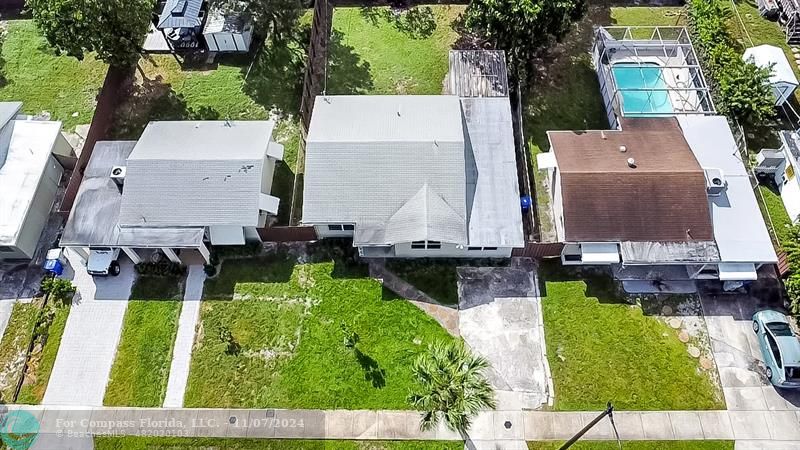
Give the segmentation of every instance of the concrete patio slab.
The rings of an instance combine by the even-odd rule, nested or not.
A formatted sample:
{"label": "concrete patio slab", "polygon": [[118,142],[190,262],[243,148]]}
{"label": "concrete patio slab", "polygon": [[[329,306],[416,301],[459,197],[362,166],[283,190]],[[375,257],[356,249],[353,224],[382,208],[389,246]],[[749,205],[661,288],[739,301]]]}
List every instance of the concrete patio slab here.
{"label": "concrete patio slab", "polygon": [[673,431],[675,439],[691,440],[704,438],[703,430],[698,413],[696,412],[668,412]]}
{"label": "concrete patio slab", "polygon": [[648,440],[670,440],[675,439],[675,436],[669,414],[666,412],[646,412],[641,414],[641,418],[644,431],[644,437]]}
{"label": "concrete patio slab", "polygon": [[704,411],[699,413],[700,421],[704,437],[707,439],[715,439],[728,440],[733,439],[734,436],[732,426],[727,412],[723,411]]}

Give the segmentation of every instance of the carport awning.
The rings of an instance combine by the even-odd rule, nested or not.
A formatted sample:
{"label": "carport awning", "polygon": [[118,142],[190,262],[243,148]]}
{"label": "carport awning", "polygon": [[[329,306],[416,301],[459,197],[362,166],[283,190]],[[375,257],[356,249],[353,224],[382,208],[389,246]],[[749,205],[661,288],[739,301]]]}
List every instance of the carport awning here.
{"label": "carport awning", "polygon": [[757,280],[758,277],[755,264],[749,263],[720,263],[718,266],[720,280],[725,281],[740,281]]}
{"label": "carport awning", "polygon": [[117,245],[121,247],[142,248],[195,248],[199,247],[203,244],[204,228],[168,228],[146,227],[128,227],[120,229]]}
{"label": "carport awning", "polygon": [[582,261],[585,265],[587,263],[606,264],[620,263],[620,256],[618,247],[616,243],[591,243],[589,244],[581,244]]}

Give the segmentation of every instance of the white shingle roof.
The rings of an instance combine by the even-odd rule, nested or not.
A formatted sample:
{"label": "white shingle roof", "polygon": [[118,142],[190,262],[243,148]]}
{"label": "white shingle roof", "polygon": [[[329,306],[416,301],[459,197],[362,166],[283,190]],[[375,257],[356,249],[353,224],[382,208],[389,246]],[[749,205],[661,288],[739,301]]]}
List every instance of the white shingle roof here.
{"label": "white shingle roof", "polygon": [[228,225],[257,226],[263,161],[266,154],[274,124],[269,121],[240,122],[210,121],[186,122],[153,122],[148,126],[128,159],[119,220],[121,226],[195,226]]}

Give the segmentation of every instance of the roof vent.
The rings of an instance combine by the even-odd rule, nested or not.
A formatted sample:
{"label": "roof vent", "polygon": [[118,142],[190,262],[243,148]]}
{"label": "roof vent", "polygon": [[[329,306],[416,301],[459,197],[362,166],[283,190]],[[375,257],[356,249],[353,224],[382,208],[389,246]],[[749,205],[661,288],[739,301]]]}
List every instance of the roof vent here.
{"label": "roof vent", "polygon": [[619,150],[622,154],[623,153],[627,152],[627,147],[625,145],[621,145],[619,146]]}
{"label": "roof vent", "polygon": [[636,163],[634,158],[628,158],[627,161],[627,165],[631,168],[637,168]]}
{"label": "roof vent", "polygon": [[717,196],[723,193],[727,187],[727,183],[723,171],[720,169],[713,168],[711,169],[705,169],[706,188],[709,196]]}
{"label": "roof vent", "polygon": [[112,166],[110,178],[120,187],[123,185],[126,174],[126,166]]}
{"label": "roof vent", "polygon": [[601,129],[600,134],[602,140],[606,140],[607,138],[607,137],[604,131],[602,130]]}

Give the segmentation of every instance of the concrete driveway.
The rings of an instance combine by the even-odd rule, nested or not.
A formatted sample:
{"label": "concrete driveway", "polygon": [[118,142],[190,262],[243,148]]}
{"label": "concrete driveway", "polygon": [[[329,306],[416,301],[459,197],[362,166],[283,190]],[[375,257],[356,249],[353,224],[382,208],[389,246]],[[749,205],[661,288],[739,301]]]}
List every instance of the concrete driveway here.
{"label": "concrete driveway", "polygon": [[472,350],[488,359],[492,367],[488,376],[496,391],[499,410],[536,409],[547,403],[552,390],[549,386],[549,368],[546,360],[540,301],[537,288],[535,266],[530,262],[509,267],[459,268],[459,324],[461,335]]}
{"label": "concrete driveway", "polygon": [[752,330],[751,317],[756,311],[767,308],[781,309],[781,306],[765,300],[768,296],[744,294],[710,293],[701,291],[701,299],[713,352],[718,368],[728,410],[800,411],[800,392],[773,388],[766,377],[765,367],[755,334]]}
{"label": "concrete driveway", "polygon": [[121,334],[122,324],[135,275],[133,264],[127,259],[121,260],[121,274],[115,277],[95,278],[87,273],[78,256],[68,251],[69,262],[74,272],[73,282],[78,290],[73,302],[48,386],[42,403],[46,405],[102,406],[103,398]]}

